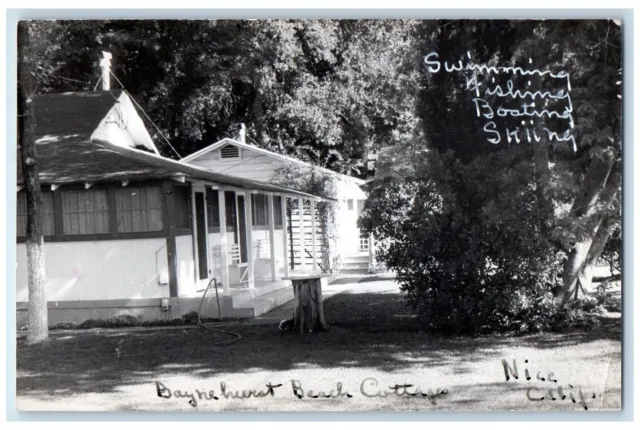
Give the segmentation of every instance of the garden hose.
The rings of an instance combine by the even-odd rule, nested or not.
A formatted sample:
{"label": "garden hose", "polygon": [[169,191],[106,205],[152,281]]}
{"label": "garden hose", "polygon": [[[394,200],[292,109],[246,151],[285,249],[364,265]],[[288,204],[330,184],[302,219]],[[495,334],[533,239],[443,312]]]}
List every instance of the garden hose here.
{"label": "garden hose", "polygon": [[221,311],[217,286],[217,281],[215,276],[208,284],[204,291],[198,310],[197,315],[197,321],[199,326],[207,330],[212,331],[216,331],[218,332],[232,335],[235,338],[225,341],[219,341],[214,344],[229,344],[241,339],[243,337],[237,333],[229,331],[224,330],[220,330],[218,327],[233,325],[239,324],[236,322],[227,323],[223,324],[219,324],[213,327],[209,327],[201,321],[201,311],[204,300],[208,291],[213,282],[216,293],[216,297],[218,313],[218,321],[221,322],[222,320],[221,315]]}

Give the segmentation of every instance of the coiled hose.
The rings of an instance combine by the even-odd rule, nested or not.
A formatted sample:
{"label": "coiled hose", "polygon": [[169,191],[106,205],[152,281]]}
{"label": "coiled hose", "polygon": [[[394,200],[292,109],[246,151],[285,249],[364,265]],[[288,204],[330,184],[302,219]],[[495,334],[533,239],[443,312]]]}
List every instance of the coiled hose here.
{"label": "coiled hose", "polygon": [[232,339],[215,342],[214,345],[226,344],[230,344],[235,342],[241,339],[243,337],[240,334],[233,332],[225,330],[221,330],[217,327],[221,327],[233,325],[237,325],[239,322],[231,322],[223,324],[218,324],[212,327],[209,326],[201,321],[201,312],[203,303],[207,293],[213,283],[215,289],[218,313],[218,321],[222,321],[221,313],[221,309],[219,300],[218,287],[216,278],[212,278],[205,289],[201,300],[198,308],[197,317],[198,325],[203,328],[210,331],[214,331],[235,336]]}

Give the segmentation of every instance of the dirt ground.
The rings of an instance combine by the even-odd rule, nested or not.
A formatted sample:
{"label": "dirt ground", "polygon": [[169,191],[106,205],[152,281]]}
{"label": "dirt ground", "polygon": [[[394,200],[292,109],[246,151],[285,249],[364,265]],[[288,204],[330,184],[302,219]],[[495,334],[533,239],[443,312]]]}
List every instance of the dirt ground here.
{"label": "dirt ground", "polygon": [[[99,329],[70,331],[52,331],[50,341],[43,345],[27,346],[22,335],[17,340],[17,406],[19,410],[62,411],[230,411],[309,411],[548,410],[618,410],[621,404],[621,343],[619,318],[612,318],[598,331],[524,336],[440,337],[425,333],[405,305],[397,285],[393,280],[378,278],[349,278],[329,287],[324,308],[330,331],[314,335],[280,334],[276,322],[291,315],[291,303],[260,318],[219,326],[220,331],[192,328]],[[232,343],[216,343],[233,339],[240,335],[240,339]]]}

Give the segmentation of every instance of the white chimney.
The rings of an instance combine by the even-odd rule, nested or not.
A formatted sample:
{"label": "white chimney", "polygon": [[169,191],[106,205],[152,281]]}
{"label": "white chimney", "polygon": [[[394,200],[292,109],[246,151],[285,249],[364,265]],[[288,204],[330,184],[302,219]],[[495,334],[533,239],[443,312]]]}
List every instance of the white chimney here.
{"label": "white chimney", "polygon": [[241,126],[239,136],[239,141],[242,143],[246,143],[245,140],[246,132],[246,128],[244,123],[241,123]]}
{"label": "white chimney", "polygon": [[103,57],[100,61],[100,66],[102,70],[102,75],[101,79],[102,83],[102,90],[106,91],[110,90],[110,80],[111,62],[112,54],[108,52],[102,52]]}

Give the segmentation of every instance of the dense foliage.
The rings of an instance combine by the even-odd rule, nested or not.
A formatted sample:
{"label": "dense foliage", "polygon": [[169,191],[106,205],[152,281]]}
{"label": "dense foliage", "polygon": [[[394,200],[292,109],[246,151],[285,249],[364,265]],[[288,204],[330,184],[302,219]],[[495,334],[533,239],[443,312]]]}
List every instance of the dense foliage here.
{"label": "dense foliage", "polygon": [[[367,174],[367,156],[382,145],[401,141],[411,132],[414,121],[412,97],[407,82],[416,78],[418,70],[398,68],[404,58],[414,53],[413,34],[416,23],[409,21],[346,20],[182,21],[80,21],[34,22],[33,27],[42,36],[42,55],[37,56],[41,72],[40,92],[92,91],[98,82],[100,51],[111,51],[113,71],[119,82],[113,81],[113,89],[123,85],[140,103],[183,157],[225,137],[236,137],[241,123],[246,125],[248,142],[270,150],[291,155],[342,172],[363,176]],[[157,133],[154,138],[164,156],[176,156]]]}
{"label": "dense foliage", "polygon": [[[526,331],[593,324],[590,315],[601,310],[588,296],[580,295],[591,288],[593,268],[602,253],[615,258],[620,245],[608,240],[612,231],[618,232],[620,200],[620,28],[610,21],[590,22],[484,22],[458,21],[431,28],[424,26],[423,53],[439,51],[445,60],[454,61],[467,55],[478,63],[490,66],[533,64],[530,68],[570,72],[576,148],[544,138],[539,142],[488,143],[466,86],[470,74],[428,73],[423,69],[417,113],[421,127],[414,138],[395,150],[392,162],[381,160],[378,167],[379,180],[374,181],[362,226],[372,232],[379,241],[378,259],[395,271],[411,305],[420,313],[429,328],[458,333],[512,329]],[[518,127],[521,118],[500,118],[500,127]],[[554,126],[548,117],[536,129]],[[547,81],[540,83],[547,89],[554,90]],[[489,73],[480,81],[488,85]],[[508,77],[519,85],[518,77]]]}

